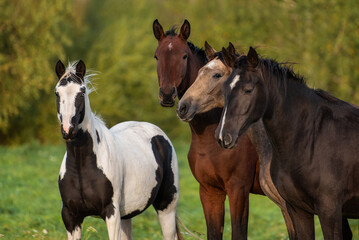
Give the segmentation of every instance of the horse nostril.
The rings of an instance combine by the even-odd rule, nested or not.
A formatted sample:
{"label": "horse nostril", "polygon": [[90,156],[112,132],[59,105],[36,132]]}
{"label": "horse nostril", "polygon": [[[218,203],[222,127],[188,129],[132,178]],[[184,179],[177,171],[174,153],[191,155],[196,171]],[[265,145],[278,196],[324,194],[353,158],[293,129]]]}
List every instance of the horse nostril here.
{"label": "horse nostril", "polygon": [[227,146],[231,144],[232,142],[232,136],[228,133],[227,133],[224,138],[223,141],[225,143],[223,144]]}
{"label": "horse nostril", "polygon": [[181,116],[185,115],[186,114],[188,110],[186,104],[182,104],[179,109],[179,112]]}

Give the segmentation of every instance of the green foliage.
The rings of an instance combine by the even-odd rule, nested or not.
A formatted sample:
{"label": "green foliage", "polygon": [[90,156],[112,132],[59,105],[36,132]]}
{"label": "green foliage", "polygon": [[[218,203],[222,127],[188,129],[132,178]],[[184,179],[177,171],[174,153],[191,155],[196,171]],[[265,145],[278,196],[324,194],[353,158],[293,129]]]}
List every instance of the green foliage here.
{"label": "green foliage", "polygon": [[[0,238],[5,240],[20,239],[49,239],[54,240],[66,238],[66,231],[61,218],[61,210],[62,204],[57,185],[58,174],[65,149],[64,146],[41,145],[37,143],[33,143],[15,147],[0,147],[0,160],[1,164],[0,173]],[[202,239],[206,239],[206,226],[198,192],[198,184],[192,175],[187,161],[188,143],[183,141],[175,141],[174,143],[179,161],[180,198],[178,208],[178,215],[185,226]],[[288,239],[286,228],[279,208],[272,202],[264,196],[250,195],[250,201],[248,239]],[[161,230],[154,210],[151,206],[143,213],[133,219],[133,233],[134,239],[149,239],[153,240],[162,239]],[[108,239],[106,225],[102,219],[87,217],[82,227],[83,239]],[[224,239],[230,239],[231,232],[229,208],[227,202],[224,232]],[[353,234],[353,239],[359,239],[359,220],[351,219],[350,224]],[[318,219],[316,217],[316,239],[323,239]],[[180,226],[181,231],[185,238],[189,240],[197,238],[192,237]]]}
{"label": "green foliage", "polygon": [[[1,143],[17,142],[22,141],[30,136],[43,137],[41,131],[37,134],[38,127],[43,131],[49,123],[42,120],[47,120],[47,115],[55,116],[52,109],[49,108],[46,102],[49,97],[49,92],[54,81],[53,64],[57,56],[65,57],[63,46],[72,43],[68,33],[68,26],[64,25],[65,20],[70,22],[71,17],[71,1],[57,1],[53,0],[49,1],[12,1],[0,0],[0,14],[1,18],[0,31],[0,74],[1,78],[0,85],[0,129]],[[41,116],[45,118],[35,118]],[[42,103],[41,99],[46,101]]]}

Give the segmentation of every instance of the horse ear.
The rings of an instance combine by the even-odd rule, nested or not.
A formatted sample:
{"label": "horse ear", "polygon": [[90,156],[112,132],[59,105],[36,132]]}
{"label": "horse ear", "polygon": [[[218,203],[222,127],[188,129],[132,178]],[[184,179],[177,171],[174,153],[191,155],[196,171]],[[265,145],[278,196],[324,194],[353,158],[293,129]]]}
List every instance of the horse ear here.
{"label": "horse ear", "polygon": [[86,71],[86,67],[83,61],[81,60],[80,59],[76,66],[76,75],[82,79],[84,78]]}
{"label": "horse ear", "polygon": [[62,60],[58,60],[57,64],[56,62],[55,71],[56,73],[58,78],[60,79],[63,74],[64,74],[66,70],[64,64],[60,61]]}
{"label": "horse ear", "polygon": [[249,51],[247,55],[247,61],[252,67],[256,67],[258,64],[258,55],[254,48],[250,47]]}
{"label": "horse ear", "polygon": [[153,23],[153,31],[155,38],[159,41],[163,39],[165,35],[164,32],[164,31],[161,25],[158,21],[157,18]]}
{"label": "horse ear", "polygon": [[209,45],[207,41],[205,41],[205,52],[208,59],[209,60],[210,60],[214,59],[215,55],[215,54],[217,51]]}
{"label": "horse ear", "polygon": [[235,60],[234,55],[230,54],[223,46],[222,51],[222,52],[225,64],[230,67],[233,68],[234,66],[234,64]]}
{"label": "horse ear", "polygon": [[234,46],[230,41],[229,44],[227,48],[227,51],[232,55],[236,55],[236,51]]}
{"label": "horse ear", "polygon": [[190,34],[190,24],[187,20],[186,18],[182,26],[181,27],[179,36],[185,40],[187,40]]}

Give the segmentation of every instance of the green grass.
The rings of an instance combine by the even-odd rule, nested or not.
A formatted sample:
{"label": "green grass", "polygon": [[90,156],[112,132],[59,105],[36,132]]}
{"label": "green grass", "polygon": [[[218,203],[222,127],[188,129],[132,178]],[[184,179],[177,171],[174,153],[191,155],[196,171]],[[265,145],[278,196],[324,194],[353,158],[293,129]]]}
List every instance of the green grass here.
{"label": "green grass", "polygon": [[[57,146],[42,146],[36,143],[15,147],[0,147],[0,239],[65,239],[67,235],[61,219],[60,211],[62,205],[57,185],[58,173],[65,149],[63,145]],[[190,172],[187,160],[188,142],[174,142],[179,161],[180,171],[180,200],[178,208],[178,215],[186,226],[203,239],[206,239],[206,229],[204,217],[198,194],[198,184]],[[262,196],[250,195],[249,239],[288,239],[284,221],[279,210],[270,200]],[[147,211],[133,219],[133,235],[135,239],[162,239],[161,232],[154,209],[150,207]],[[106,225],[101,219],[87,217],[83,225],[83,239],[108,239]],[[227,203],[224,233],[224,239],[230,239],[230,217]],[[350,220],[354,239],[359,239],[359,220]],[[323,239],[318,221],[316,218],[316,233],[317,239]],[[185,233],[182,229],[185,239],[195,239]]]}

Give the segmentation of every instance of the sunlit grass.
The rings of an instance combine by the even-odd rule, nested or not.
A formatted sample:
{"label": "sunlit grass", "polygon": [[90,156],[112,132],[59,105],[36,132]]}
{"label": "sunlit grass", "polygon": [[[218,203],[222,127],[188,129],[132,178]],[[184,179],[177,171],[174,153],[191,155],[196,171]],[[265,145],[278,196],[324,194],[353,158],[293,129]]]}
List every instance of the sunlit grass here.
{"label": "sunlit grass", "polygon": [[[44,146],[35,143],[16,147],[0,147],[0,239],[65,239],[67,235],[61,219],[61,201],[57,185],[58,173],[65,149],[63,145],[57,146]],[[187,228],[202,239],[206,239],[206,226],[198,192],[198,184],[190,172],[187,160],[188,143],[182,142],[174,142],[179,161],[180,175],[180,199],[178,209],[178,215]],[[278,208],[264,196],[250,195],[249,239],[288,239],[284,221]],[[142,214],[133,219],[133,235],[135,239],[147,239],[151,240],[162,239],[161,231],[154,209],[151,207]],[[82,229],[83,233],[83,239],[108,239],[106,225],[102,219],[87,217],[84,222]],[[230,239],[231,234],[230,220],[228,204],[226,204],[226,213],[224,233],[224,239]],[[350,220],[353,233],[353,239],[359,239],[359,220]],[[316,217],[316,239],[323,239],[319,223]],[[196,239],[188,234],[181,228],[182,233],[186,239]]]}

